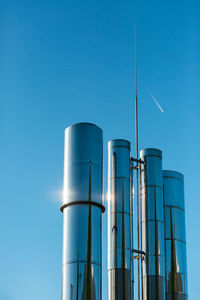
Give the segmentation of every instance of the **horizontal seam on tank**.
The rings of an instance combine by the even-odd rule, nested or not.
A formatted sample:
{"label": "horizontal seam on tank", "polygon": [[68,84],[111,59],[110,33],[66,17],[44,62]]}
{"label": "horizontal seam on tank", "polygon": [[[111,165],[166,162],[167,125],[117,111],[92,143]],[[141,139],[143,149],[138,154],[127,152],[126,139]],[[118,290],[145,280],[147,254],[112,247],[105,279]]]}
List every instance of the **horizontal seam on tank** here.
{"label": "horizontal seam on tank", "polygon": [[181,181],[184,185],[184,181],[181,179],[176,177],[170,176],[163,176],[163,178],[176,179],[179,181]]}
{"label": "horizontal seam on tank", "polygon": [[163,221],[154,219],[148,219],[144,220],[141,220],[141,224],[142,223],[155,222],[153,223],[157,222],[163,224],[164,224],[164,219]]}
{"label": "horizontal seam on tank", "polygon": [[186,241],[180,239],[174,238],[166,238],[165,236],[165,240],[173,241],[177,241],[182,243],[185,244],[186,244]]}
{"label": "horizontal seam on tank", "polygon": [[180,294],[184,296],[188,296],[188,294],[180,292],[179,292],[165,291],[167,292],[164,293],[169,294]]}
{"label": "horizontal seam on tank", "polygon": [[63,212],[64,210],[65,209],[71,206],[78,205],[86,205],[90,206],[89,205],[97,207],[101,209],[102,213],[106,212],[105,211],[105,206],[102,204],[98,202],[85,200],[77,200],[79,201],[74,201],[65,203],[64,202],[60,208],[60,211]]}
{"label": "horizontal seam on tank", "polygon": [[[62,266],[69,265],[69,264],[82,263],[86,263],[87,265],[88,261],[89,260],[76,260],[74,261],[70,261],[62,264]],[[90,261],[91,264],[94,264],[101,267],[101,264],[96,262]]]}
{"label": "horizontal seam on tank", "polygon": [[81,163],[82,164],[90,164],[91,166],[91,164],[95,165],[99,167],[101,167],[101,164],[98,163],[94,161],[90,160],[87,160],[83,161],[73,161],[68,163],[64,163],[65,166],[74,165],[72,164],[77,164]]}
{"label": "horizontal seam on tank", "polygon": [[142,189],[146,189],[148,188],[155,187],[161,189],[163,189],[163,186],[157,185],[145,185],[140,187],[141,191]]}
{"label": "horizontal seam on tank", "polygon": [[112,146],[108,145],[108,149],[117,148],[123,148],[130,149],[130,146],[120,145]]}
{"label": "horizontal seam on tank", "polygon": [[156,277],[160,277],[165,278],[165,275],[143,275],[143,277],[153,277],[151,276]]}
{"label": "horizontal seam on tank", "polygon": [[182,275],[185,275],[187,273],[181,272],[175,272],[167,271],[164,273],[174,273]]}
{"label": "horizontal seam on tank", "polygon": [[123,179],[129,181],[130,181],[130,178],[129,177],[119,176],[112,176],[114,177],[109,177],[108,180],[119,179]]}
{"label": "horizontal seam on tank", "polygon": [[148,254],[148,253],[147,251],[146,256],[150,256],[153,257],[157,256],[165,258],[165,254],[161,255],[162,254]]}
{"label": "horizontal seam on tank", "polygon": [[121,248],[123,247],[116,247],[118,246],[114,247],[109,247],[108,245],[108,250],[115,249],[123,249],[130,250],[131,252],[131,247],[127,247]]}
{"label": "horizontal seam on tank", "polygon": [[128,268],[120,268],[114,267],[116,268],[108,268],[107,271],[108,271],[117,270],[115,269],[120,270],[129,270],[130,271],[132,269]]}
{"label": "horizontal seam on tank", "polygon": [[151,157],[156,157],[160,159],[162,159],[162,156],[157,155],[153,154],[148,154],[143,156],[140,158]]}
{"label": "horizontal seam on tank", "polygon": [[108,216],[111,215],[120,214],[124,214],[129,216],[132,214],[130,213],[119,211],[115,211],[117,212],[110,212],[109,211]]}
{"label": "horizontal seam on tank", "polygon": [[171,205],[164,205],[164,209],[165,207],[170,208],[175,208],[180,210],[184,212],[185,212],[185,209],[182,208],[177,206]]}

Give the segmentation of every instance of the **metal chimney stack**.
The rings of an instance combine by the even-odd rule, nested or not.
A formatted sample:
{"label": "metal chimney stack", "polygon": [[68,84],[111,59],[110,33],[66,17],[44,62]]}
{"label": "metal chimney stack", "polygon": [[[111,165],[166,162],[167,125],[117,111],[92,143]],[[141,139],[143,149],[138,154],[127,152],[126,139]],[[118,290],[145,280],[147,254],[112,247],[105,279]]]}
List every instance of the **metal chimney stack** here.
{"label": "metal chimney stack", "polygon": [[64,193],[63,204],[61,208],[64,220],[63,225],[63,267],[62,290],[62,300],[101,300],[102,294],[102,212],[104,208],[102,204],[102,159],[103,155],[102,148],[103,144],[102,137],[102,130],[93,124],[87,123],[79,123],[67,128],[65,132],[64,176]]}
{"label": "metal chimney stack", "polygon": [[176,299],[180,300],[184,300],[188,299],[187,284],[187,273],[186,250],[185,220],[184,190],[184,178],[182,174],[175,171],[163,171],[164,193],[164,203],[165,225],[165,244],[166,266],[166,300]]}
{"label": "metal chimney stack", "polygon": [[165,262],[164,239],[164,223],[163,190],[162,167],[162,153],[159,149],[149,149],[141,150],[140,157],[144,164],[141,164],[141,216],[141,239],[142,249],[146,254],[145,258],[142,262],[142,284],[143,300],[165,300]]}
{"label": "metal chimney stack", "polygon": [[130,212],[130,142],[125,140],[120,139],[118,140],[113,140],[108,142],[108,300],[130,300],[131,290],[131,268],[130,264],[131,258],[131,236],[130,225],[131,223]]}

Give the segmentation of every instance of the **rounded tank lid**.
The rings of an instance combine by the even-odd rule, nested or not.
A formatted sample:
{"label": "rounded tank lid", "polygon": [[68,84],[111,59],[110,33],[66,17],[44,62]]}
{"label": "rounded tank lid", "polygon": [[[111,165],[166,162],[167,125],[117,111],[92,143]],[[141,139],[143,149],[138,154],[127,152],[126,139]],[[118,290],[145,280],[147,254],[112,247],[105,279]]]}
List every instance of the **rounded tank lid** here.
{"label": "rounded tank lid", "polygon": [[176,178],[181,180],[184,181],[184,175],[181,173],[177,171],[171,170],[163,170],[163,177],[166,178]]}
{"label": "rounded tank lid", "polygon": [[80,123],[76,123],[71,125],[64,130],[69,130],[74,127],[85,126],[91,126],[95,127],[100,130],[102,131],[102,129],[95,124],[94,123],[84,122],[78,122]]}
{"label": "rounded tank lid", "polygon": [[109,141],[108,142],[108,148],[113,147],[123,147],[130,148],[131,143],[129,143],[131,142],[125,139],[114,139]]}
{"label": "rounded tank lid", "polygon": [[158,149],[154,148],[147,148],[140,151],[140,156],[141,158],[147,156],[157,156],[161,158],[162,158],[162,151]]}

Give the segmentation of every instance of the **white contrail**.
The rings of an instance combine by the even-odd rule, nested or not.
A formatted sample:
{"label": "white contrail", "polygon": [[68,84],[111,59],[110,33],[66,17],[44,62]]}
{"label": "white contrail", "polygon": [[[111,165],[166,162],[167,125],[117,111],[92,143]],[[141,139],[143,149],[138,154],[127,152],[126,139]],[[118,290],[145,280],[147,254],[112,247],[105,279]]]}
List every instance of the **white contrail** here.
{"label": "white contrail", "polygon": [[164,110],[163,109],[157,100],[148,89],[148,92],[150,95],[154,102],[160,110],[163,114],[164,112]]}

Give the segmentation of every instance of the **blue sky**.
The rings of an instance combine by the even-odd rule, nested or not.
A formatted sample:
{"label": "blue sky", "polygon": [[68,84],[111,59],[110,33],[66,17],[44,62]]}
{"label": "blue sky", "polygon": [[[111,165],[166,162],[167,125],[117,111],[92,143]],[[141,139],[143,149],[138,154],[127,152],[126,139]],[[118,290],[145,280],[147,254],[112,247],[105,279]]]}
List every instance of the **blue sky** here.
{"label": "blue sky", "polygon": [[[137,22],[137,36],[140,130],[140,148],[155,147],[163,150],[163,168],[181,171],[185,176],[186,224],[187,240],[189,296],[192,300],[199,300],[200,239],[199,190],[200,106],[200,23],[199,14],[200,4],[196,1],[104,1],[63,1],[41,0],[19,1],[2,0],[0,4],[0,131],[1,141],[0,154],[1,170],[0,174],[1,190],[0,233],[1,239],[0,258],[0,300],[60,299],[61,290],[62,238],[62,215],[59,210],[63,177],[64,130],[67,126],[80,121],[92,122],[100,126],[104,132],[104,190],[107,191],[107,140],[115,138],[126,138],[134,142],[134,32],[133,23]],[[107,237],[103,239],[103,299],[107,299],[106,242]],[[166,113],[161,113],[154,103],[148,92],[149,91],[158,99]],[[107,236],[106,212],[103,217],[103,235]]]}

